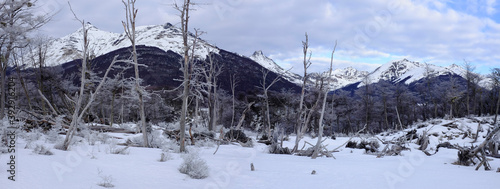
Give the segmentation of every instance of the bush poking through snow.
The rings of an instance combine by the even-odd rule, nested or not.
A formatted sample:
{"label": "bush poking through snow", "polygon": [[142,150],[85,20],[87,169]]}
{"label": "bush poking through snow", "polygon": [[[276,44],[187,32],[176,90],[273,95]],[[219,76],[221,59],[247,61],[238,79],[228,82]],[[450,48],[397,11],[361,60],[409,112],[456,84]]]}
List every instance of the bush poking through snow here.
{"label": "bush poking through snow", "polygon": [[129,153],[128,146],[121,148],[117,147],[117,143],[114,139],[109,145],[108,152],[111,154],[115,154],[128,155]]}
{"label": "bush poking through snow", "polygon": [[98,169],[98,175],[101,179],[101,181],[97,184],[100,186],[107,188],[112,188],[115,186],[112,183],[113,179],[111,175],[104,175],[102,174],[102,170]]}
{"label": "bush poking through snow", "polygon": [[274,143],[269,146],[269,153],[274,154],[291,154],[291,150],[287,147],[284,148],[279,145],[281,144],[275,143]]}
{"label": "bush poking through snow", "polygon": [[205,161],[206,160],[201,159],[198,154],[193,152],[194,153],[190,153],[183,156],[183,162],[179,168],[179,170],[181,173],[189,175],[191,178],[196,179],[203,179],[209,176],[209,168]]}
{"label": "bush poking through snow", "polygon": [[41,155],[53,155],[53,151],[52,153],[49,148],[48,148],[43,145],[41,145],[37,144],[33,151],[33,153]]}
{"label": "bush poking through snow", "polygon": [[379,142],[375,140],[363,140],[358,143],[355,141],[350,141],[346,144],[346,148],[361,149],[365,149],[366,152],[370,152],[373,153],[378,151],[378,149],[380,146]]}
{"label": "bush poking through snow", "polygon": [[163,152],[165,153],[161,153],[161,156],[159,160],[157,161],[161,162],[164,162],[170,160],[174,159],[173,158],[169,152]]}

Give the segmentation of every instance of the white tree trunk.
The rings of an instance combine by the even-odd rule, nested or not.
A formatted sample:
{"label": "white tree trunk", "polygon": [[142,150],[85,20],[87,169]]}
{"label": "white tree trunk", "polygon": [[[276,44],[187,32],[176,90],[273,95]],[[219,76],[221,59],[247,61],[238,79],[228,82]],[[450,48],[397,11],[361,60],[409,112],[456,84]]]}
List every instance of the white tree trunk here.
{"label": "white tree trunk", "polygon": [[332,50],[331,59],[331,61],[329,73],[327,78],[327,84],[325,87],[323,101],[322,108],[320,116],[319,122],[318,139],[315,148],[314,146],[314,151],[312,157],[310,158],[315,159],[317,156],[318,158],[319,153],[322,148],[321,144],[323,133],[324,127],[323,122],[326,105],[327,98],[329,90],[330,81],[332,72],[333,64],[333,57],[337,44],[336,42],[335,45],[333,52]]}

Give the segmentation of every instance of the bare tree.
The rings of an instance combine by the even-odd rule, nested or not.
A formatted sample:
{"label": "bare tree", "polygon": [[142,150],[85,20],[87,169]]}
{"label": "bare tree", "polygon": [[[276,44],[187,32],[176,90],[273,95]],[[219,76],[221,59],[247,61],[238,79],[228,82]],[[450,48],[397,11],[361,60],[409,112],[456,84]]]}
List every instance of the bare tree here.
{"label": "bare tree", "polygon": [[468,62],[464,60],[465,76],[466,82],[467,80],[466,98],[466,102],[467,116],[470,116],[471,113],[470,108],[470,103],[471,95],[476,95],[472,92],[474,87],[473,84],[476,77],[476,75],[474,72],[475,67]]}
{"label": "bare tree", "polygon": [[206,84],[204,86],[205,89],[203,90],[206,94],[208,98],[207,102],[208,104],[209,121],[208,126],[208,131],[213,131],[217,121],[217,113],[216,109],[218,100],[218,95],[217,91],[218,87],[218,77],[222,72],[222,66],[218,64],[214,61],[213,54],[210,53],[210,50],[206,49],[209,53],[208,56],[208,60],[201,70],[205,79]]}
{"label": "bare tree", "polygon": [[80,20],[76,15],[71,8],[71,5],[69,5],[71,10],[76,18],[82,25],[83,44],[82,55],[82,61],[79,93],[77,95],[76,99],[72,100],[75,102],[75,106],[70,125],[65,138],[63,145],[60,149],[64,150],[68,150],[71,143],[72,139],[83,116],[94,100],[97,94],[105,82],[108,74],[115,62],[117,62],[117,56],[115,56],[109,67],[106,71],[101,81],[97,87],[94,92],[90,92],[90,96],[84,107],[83,102],[85,89],[86,83],[87,85],[86,75],[88,71],[87,67],[87,63],[89,55],[88,29],[84,20]]}
{"label": "bare tree", "polygon": [[[303,108],[306,85],[308,78],[307,70],[311,64],[311,54],[308,49],[309,45],[308,40],[308,36],[306,32],[305,35],[305,41],[302,41],[303,51],[303,65],[304,73],[303,77],[301,93],[299,105],[299,109],[297,113],[296,130],[296,135],[297,135],[294,147],[292,150],[292,153],[298,150],[298,146],[302,136],[302,130],[304,130],[303,127],[307,127],[307,126],[304,121],[306,120],[305,117],[305,113],[303,110]],[[308,55],[309,52],[309,57]]]}
{"label": "bare tree", "polygon": [[24,63],[24,57],[22,56],[24,53],[23,49],[19,49],[19,52],[17,53],[13,53],[13,60],[15,64],[17,76],[18,76],[20,82],[23,89],[23,91],[27,100],[29,110],[31,111],[33,109],[32,106],[30,94],[27,88],[27,85],[24,78],[22,76],[21,72],[21,68]]}
{"label": "bare tree", "polygon": [[271,135],[271,125],[269,109],[269,99],[268,94],[269,88],[273,86],[274,84],[280,80],[280,77],[278,76],[272,80],[270,84],[267,85],[266,83],[267,77],[270,71],[266,69],[263,68],[261,71],[263,75],[260,88],[262,88],[264,93],[263,98],[264,98],[266,119],[266,128],[267,136],[270,137]]}
{"label": "bare tree", "polygon": [[235,112],[235,92],[236,86],[237,86],[239,81],[238,80],[236,77],[236,74],[232,74],[230,77],[230,81],[232,96],[232,113],[231,124],[231,128],[235,127],[234,126]]}
{"label": "bare tree", "polygon": [[[500,68],[495,68],[490,71],[492,72],[490,76],[490,77],[493,81],[495,86],[498,87],[500,86]],[[500,106],[500,91],[499,89],[498,99],[496,103],[495,114],[493,126],[494,125],[497,123],[497,119]]]}
{"label": "bare tree", "polygon": [[323,147],[322,147],[321,143],[322,143],[323,130],[324,130],[323,120],[325,112],[327,96],[330,89],[329,89],[331,77],[333,65],[333,57],[337,44],[337,42],[335,42],[335,45],[331,55],[331,60],[330,67],[327,79],[327,83],[323,92],[324,92],[322,108],[320,117],[319,122],[318,138],[315,148],[314,146],[314,151],[311,158],[314,159],[318,156]]}
{"label": "bare tree", "polygon": [[[45,81],[44,73],[45,75],[45,61],[47,54],[50,38],[46,37],[48,36],[39,35],[27,46],[28,48],[28,52],[29,56],[28,57],[32,63],[33,67],[38,67],[38,78],[37,76],[38,84],[38,88],[42,93],[45,92],[44,79]],[[46,112],[46,104],[43,100],[39,103],[41,104],[42,112],[44,115]]]}
{"label": "bare tree", "polygon": [[140,117],[141,119],[140,124],[142,131],[143,135],[144,147],[150,147],[148,138],[148,134],[145,115],[143,95],[143,91],[141,89],[139,81],[140,81],[138,66],[139,66],[137,57],[136,44],[136,30],[135,32],[136,24],[136,20],[138,9],[135,9],[135,4],[136,0],[122,0],[123,5],[124,4],[126,12],[126,21],[122,21],[123,26],[127,37],[130,41],[132,46],[132,57],[134,66],[135,76],[135,89],[138,95],[139,101],[139,105]]}
{"label": "bare tree", "polygon": [[190,45],[189,47],[188,42],[188,37],[189,33],[188,31],[189,15],[190,5],[192,5],[191,0],[184,0],[181,6],[174,4],[174,8],[180,12],[181,24],[181,29],[183,41],[183,59],[184,57],[183,65],[183,82],[182,105],[180,119],[180,152],[186,152],[185,145],[185,139],[186,121],[187,115],[188,99],[190,92],[190,69],[192,65],[189,54]]}
{"label": "bare tree", "polygon": [[8,0],[6,1],[0,2],[0,100],[0,119],[3,119],[5,112],[5,101],[6,71],[8,66],[12,61],[10,57],[15,49],[26,47],[29,38],[28,34],[36,30],[48,22],[52,17],[52,15],[34,15],[35,11],[34,2],[30,0]]}

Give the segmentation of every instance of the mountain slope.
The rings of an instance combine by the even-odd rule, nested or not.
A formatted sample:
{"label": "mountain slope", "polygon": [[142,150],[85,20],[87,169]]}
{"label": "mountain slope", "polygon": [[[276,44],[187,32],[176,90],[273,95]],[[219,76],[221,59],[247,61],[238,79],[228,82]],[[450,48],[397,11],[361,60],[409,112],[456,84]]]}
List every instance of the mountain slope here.
{"label": "mountain slope", "polygon": [[289,81],[298,85],[302,85],[302,77],[297,74],[291,72],[287,70],[285,70],[274,62],[273,60],[264,55],[262,51],[255,51],[249,58],[254,61],[258,63],[265,68],[273,72],[278,74],[285,79]]}
{"label": "mountain slope", "polygon": [[[164,25],[142,26],[136,28],[137,38],[136,45],[142,45],[156,47],[162,50],[166,51],[170,50],[178,54],[182,54],[182,35],[180,30],[172,25],[168,23]],[[46,66],[54,66],[80,58],[83,45],[82,32],[83,28],[80,29],[71,34],[55,40],[51,41],[48,46],[46,61]],[[124,33],[120,34],[100,30],[91,24],[87,24],[90,51],[92,55],[97,57],[118,49],[128,47],[132,44],[130,42]],[[195,52],[195,56],[198,58],[204,58],[208,55],[209,51],[217,53],[220,52],[218,48],[201,39],[198,39],[198,46]],[[194,37],[191,33],[189,36],[189,41],[193,41]]]}

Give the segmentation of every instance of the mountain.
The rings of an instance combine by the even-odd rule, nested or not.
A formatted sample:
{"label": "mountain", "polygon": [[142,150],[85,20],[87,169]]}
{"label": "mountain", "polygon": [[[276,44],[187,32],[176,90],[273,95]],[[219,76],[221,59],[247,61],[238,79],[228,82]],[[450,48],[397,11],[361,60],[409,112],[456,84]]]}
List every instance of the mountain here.
{"label": "mountain", "polygon": [[403,60],[389,62],[379,67],[368,75],[369,79],[369,83],[376,83],[381,80],[389,81],[395,83],[403,82],[406,84],[410,84],[424,78],[428,76],[430,77],[453,74],[460,75],[466,72],[464,69],[456,65],[452,65],[449,67],[443,67],[430,64],[421,63],[413,61],[406,59],[401,59]]}
{"label": "mountain", "polygon": [[[168,23],[164,25],[137,27],[137,50],[139,63],[145,65],[138,68],[145,85],[152,89],[171,89],[178,86],[182,77],[181,67],[182,55],[182,37],[180,29]],[[265,68],[271,71],[266,79],[268,83],[282,74],[289,74],[291,79],[296,76],[277,67],[273,68],[267,65],[263,66],[249,58],[219,48],[206,42],[202,39],[198,38],[195,52],[196,64],[201,65],[203,61],[208,62],[209,53],[215,62],[224,69],[219,76],[219,86],[226,91],[231,91],[229,79],[234,73],[239,81],[235,91],[246,94],[262,92],[259,88],[262,78],[261,70]],[[92,70],[102,76],[109,65],[114,56],[119,56],[119,59],[126,59],[131,55],[130,43],[124,34],[119,34],[103,31],[89,24],[87,26],[89,42],[92,58]],[[54,70],[62,70],[64,76],[69,76],[78,72],[83,44],[82,36],[83,28],[79,28],[76,32],[50,42],[47,49],[46,64]],[[281,80],[271,87],[271,91],[280,91],[284,89],[299,91],[299,86],[287,80]],[[133,68],[124,71],[124,78],[134,77]],[[194,35],[189,34],[189,41],[195,40]],[[112,70],[110,76],[115,75],[118,71]],[[73,82],[78,84],[76,77]]]}
{"label": "mountain", "polygon": [[339,69],[335,69],[332,73],[332,78],[334,79],[333,86],[331,86],[332,89],[336,89],[341,88],[354,83],[361,81],[365,76],[369,74],[369,72],[364,71],[360,71],[356,69],[351,67],[346,67],[348,68]]}
{"label": "mountain", "polygon": [[[355,70],[357,69],[350,67],[345,68],[339,68],[332,71],[332,75],[330,85],[330,89],[334,90],[359,81],[366,75],[370,72]],[[302,76],[296,74],[284,69],[278,65],[270,58],[264,55],[262,51],[255,51],[249,58],[253,60],[269,70],[279,74],[285,79],[300,86],[302,85]],[[308,83],[313,84],[317,78],[313,76],[309,78]]]}
{"label": "mountain", "polygon": [[262,51],[255,51],[249,58],[254,61],[258,63],[265,68],[275,73],[279,74],[283,78],[289,81],[298,85],[302,85],[302,77],[299,75],[291,72],[287,70],[285,70],[277,64],[271,59],[264,55]]}
{"label": "mountain", "polygon": [[[163,25],[141,26],[136,28],[137,40],[136,45],[142,45],[156,47],[166,52],[170,50],[178,54],[182,54],[182,35],[180,30],[168,22],[167,24]],[[83,45],[82,32],[83,34],[83,28],[80,29],[68,35],[50,42],[47,48],[46,63],[47,66],[53,66],[68,62],[80,58]],[[119,49],[131,46],[130,42],[124,33],[120,34],[104,31],[88,23],[86,27],[88,31],[88,38],[91,55],[97,57]],[[210,44],[203,40],[198,38],[198,45],[195,55],[198,58],[205,58],[209,52],[219,53],[219,49],[215,46]],[[194,38],[194,34],[190,34],[188,38],[191,42]]]}
{"label": "mountain", "polygon": [[[363,79],[368,75],[368,83],[376,83],[382,80],[398,83],[402,82],[409,84],[416,82],[428,76],[440,76],[452,74],[464,77],[465,70],[461,67],[454,64],[448,67],[444,67],[402,59],[397,61],[392,61],[382,65],[372,72],[359,71],[351,67],[337,69],[333,71],[330,86],[332,90],[348,86],[357,87],[364,85]],[[252,73],[252,85],[259,86],[262,67],[285,79],[280,84],[294,88],[302,85],[302,76],[283,69],[261,51],[254,52],[251,56],[247,57],[221,49],[198,37],[195,57],[200,60],[205,60],[208,54],[214,54],[223,65],[225,70],[219,77],[228,79],[232,72],[241,76],[239,72]],[[165,62],[160,59],[165,58],[171,69],[179,69],[178,62],[178,58],[182,53],[182,35],[180,29],[168,23],[163,25],[140,26],[136,28],[137,36],[137,45],[143,49],[142,53],[146,56],[158,56],[144,58],[165,66]],[[73,33],[50,42],[47,47],[46,66],[55,66],[81,58],[80,56],[83,45],[82,35],[83,27]],[[92,57],[108,56],[116,51],[127,54],[123,49],[127,49],[131,44],[124,33],[114,33],[101,30],[89,23],[86,27],[89,35],[89,45]],[[176,71],[175,77],[164,76],[171,79],[178,79],[176,70],[168,71],[155,65],[148,65],[172,74]],[[487,79],[480,82],[482,86],[486,86],[490,83]],[[313,83],[317,78],[309,77],[308,83]],[[189,40],[193,41],[196,37],[190,33]],[[245,82],[249,81],[249,77],[241,77]],[[152,50],[153,54],[145,52],[147,49]],[[160,75],[164,75],[156,72],[151,72]],[[148,83],[156,86],[157,83]],[[158,77],[143,75],[147,77]],[[244,68],[250,70],[240,70]],[[166,83],[176,83],[170,81]]]}

